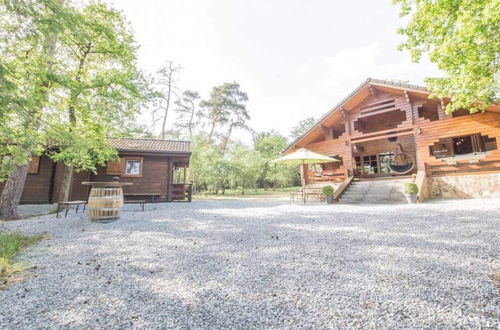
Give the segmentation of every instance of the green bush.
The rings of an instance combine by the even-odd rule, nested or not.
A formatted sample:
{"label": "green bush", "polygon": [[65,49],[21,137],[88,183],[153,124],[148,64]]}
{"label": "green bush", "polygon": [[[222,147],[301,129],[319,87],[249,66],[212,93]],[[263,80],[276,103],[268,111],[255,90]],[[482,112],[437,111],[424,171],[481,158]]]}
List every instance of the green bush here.
{"label": "green bush", "polygon": [[327,186],[323,187],[323,194],[326,196],[333,196],[334,192],[334,190],[332,186]]}
{"label": "green bush", "polygon": [[405,183],[404,188],[404,193],[407,194],[417,194],[418,192],[418,188],[417,184],[413,183]]}

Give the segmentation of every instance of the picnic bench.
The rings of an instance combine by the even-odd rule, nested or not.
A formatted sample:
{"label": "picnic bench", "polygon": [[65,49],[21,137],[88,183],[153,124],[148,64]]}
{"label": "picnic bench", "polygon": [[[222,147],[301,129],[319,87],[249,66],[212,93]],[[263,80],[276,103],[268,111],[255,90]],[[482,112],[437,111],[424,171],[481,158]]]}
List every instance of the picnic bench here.
{"label": "picnic bench", "polygon": [[123,202],[125,203],[123,204],[139,204],[143,212],[145,211],[145,205],[146,201],[144,200],[127,200]]}
{"label": "picnic bench", "polygon": [[[124,193],[124,197],[129,197],[127,196],[134,197],[149,197],[152,203],[155,203],[155,198],[161,196],[161,193]],[[134,200],[129,200],[127,201],[124,202],[127,203],[132,201]],[[146,203],[146,201],[143,201],[143,203]]]}
{"label": "picnic bench", "polygon": [[322,191],[322,188],[310,188],[304,187],[299,190],[300,191],[290,193],[290,201],[293,202],[301,200],[305,203],[306,203],[311,199],[317,199],[318,201],[322,201],[326,198],[325,197]]}
{"label": "picnic bench", "polygon": [[68,212],[71,207],[72,206],[76,206],[76,210],[75,214],[77,214],[79,209],[79,206],[83,204],[83,213],[85,213],[85,210],[87,203],[86,201],[78,200],[76,201],[72,201],[58,202],[57,205],[56,214],[56,218],[60,217],[59,216],[59,213],[61,209],[61,206],[65,206],[66,210],[65,211],[65,219],[67,216]]}

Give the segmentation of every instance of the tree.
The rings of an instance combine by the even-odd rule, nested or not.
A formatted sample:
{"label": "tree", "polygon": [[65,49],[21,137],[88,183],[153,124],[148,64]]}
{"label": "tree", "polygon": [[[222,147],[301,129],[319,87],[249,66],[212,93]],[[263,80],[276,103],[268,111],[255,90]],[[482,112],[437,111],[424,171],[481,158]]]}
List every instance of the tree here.
{"label": "tree", "polygon": [[49,100],[48,94],[54,79],[52,74],[53,59],[56,39],[62,31],[72,24],[72,17],[68,15],[64,9],[63,0],[17,1],[0,1],[0,54],[2,90],[0,136],[2,143],[0,150],[1,165],[0,170],[0,179],[7,178],[4,188],[0,196],[0,218],[9,219],[18,218],[17,209],[24,186],[28,170],[28,164],[33,154],[40,153],[45,140],[40,129],[43,117],[42,113]]}
{"label": "tree", "polygon": [[300,137],[306,133],[309,129],[313,127],[316,122],[316,121],[313,117],[309,117],[299,121],[299,123],[293,127],[290,133],[291,138],[294,140]]}
{"label": "tree", "polygon": [[244,102],[248,101],[248,95],[240,90],[240,85],[235,82],[231,83],[225,83],[219,86],[214,87],[208,100],[203,100],[200,104],[204,111],[204,115],[209,121],[210,129],[208,136],[209,140],[213,140],[214,135],[218,126],[220,127],[227,124],[227,133],[224,135],[223,148],[225,150],[227,143],[232,132],[235,127],[246,127],[246,121],[250,118]]}
{"label": "tree", "polygon": [[229,176],[233,182],[234,188],[241,187],[242,191],[242,194],[245,194],[247,188],[255,186],[264,160],[261,158],[259,153],[240,143],[234,147],[231,153],[230,161],[228,162]]}
{"label": "tree", "polygon": [[52,97],[55,111],[46,116],[51,122],[47,129],[58,148],[51,155],[52,160],[63,162],[65,167],[59,200],[68,200],[73,171],[89,170],[95,171],[97,165],[103,165],[109,160],[116,158],[117,154],[105,141],[109,131],[115,130],[114,126],[119,126],[134,115],[139,103],[143,100],[144,80],[136,67],[136,49],[133,38],[121,13],[101,3],[91,3],[80,10],[76,8],[68,8],[68,13],[73,16],[73,24],[67,33],[60,34],[58,38],[58,51],[55,58],[54,70],[58,78],[54,84]]}
{"label": "tree", "polygon": [[[168,61],[167,65],[157,71],[158,77],[155,84],[157,87],[157,91],[156,93],[158,106],[156,110],[153,111],[153,121],[161,120],[162,122],[160,135],[163,140],[167,133],[166,125],[167,123],[167,119],[171,105],[173,102],[173,98],[177,96],[176,75],[181,70],[181,66],[175,65],[172,61]],[[160,116],[155,119],[155,115],[160,111]]]}
{"label": "tree", "polygon": [[424,53],[428,53],[431,61],[435,63],[446,75],[441,78],[429,78],[425,81],[435,97],[442,98],[449,97],[452,101],[445,107],[448,114],[460,108],[469,108],[471,112],[481,111],[499,97],[500,93],[499,71],[500,67],[500,1],[494,0],[392,0],[401,6],[401,16],[412,15],[407,25],[398,32],[406,37],[406,41],[400,45],[400,49],[406,49],[410,52],[414,61],[418,62]]}
{"label": "tree", "polygon": [[177,126],[183,129],[187,129],[188,133],[189,139],[192,140],[194,131],[199,121],[195,121],[195,119],[199,114],[197,110],[197,104],[200,97],[199,93],[191,90],[187,90],[182,93],[180,98],[175,102],[176,106],[177,106],[175,110],[177,113]]}
{"label": "tree", "polygon": [[266,189],[270,186],[274,188],[278,186],[286,186],[293,185],[297,181],[296,179],[299,175],[298,167],[279,164],[272,164],[271,161],[279,157],[282,151],[287,145],[287,139],[279,133],[274,131],[260,133],[255,137],[254,146],[255,151],[257,151],[262,161],[260,168],[260,172],[257,181],[260,187]]}

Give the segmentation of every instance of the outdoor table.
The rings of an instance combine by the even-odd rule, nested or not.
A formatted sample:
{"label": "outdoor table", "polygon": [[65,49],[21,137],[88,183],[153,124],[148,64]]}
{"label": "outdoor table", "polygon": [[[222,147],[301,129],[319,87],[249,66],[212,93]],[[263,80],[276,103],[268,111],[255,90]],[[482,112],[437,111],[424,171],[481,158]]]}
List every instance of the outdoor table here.
{"label": "outdoor table", "polygon": [[112,181],[113,182],[82,182],[83,185],[88,185],[92,186],[89,196],[88,205],[88,216],[91,221],[100,222],[104,222],[102,223],[113,221],[119,218],[121,214],[121,210],[124,204],[123,193],[122,187],[133,185],[133,183]]}

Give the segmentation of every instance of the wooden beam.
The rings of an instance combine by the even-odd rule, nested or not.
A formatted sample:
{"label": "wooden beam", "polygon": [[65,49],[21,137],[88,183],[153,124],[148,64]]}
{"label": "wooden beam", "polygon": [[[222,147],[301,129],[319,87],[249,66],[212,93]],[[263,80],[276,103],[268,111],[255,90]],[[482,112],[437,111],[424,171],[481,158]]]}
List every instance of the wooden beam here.
{"label": "wooden beam", "polygon": [[353,141],[353,143],[358,143],[372,141],[386,139],[390,137],[396,137],[401,136],[410,135],[413,133],[411,132],[398,132],[400,133],[388,134],[380,136],[376,136],[372,137],[364,138],[357,139],[356,141]]}
{"label": "wooden beam", "polygon": [[323,134],[325,138],[325,140],[328,139],[332,139],[333,137],[331,131],[327,126],[321,125],[320,125],[323,132]]}
{"label": "wooden beam", "polygon": [[376,94],[375,90],[374,89],[371,84],[368,84],[368,88],[370,93],[370,95],[375,96]]}
{"label": "wooden beam", "polygon": [[407,90],[404,90],[404,95],[406,99],[407,102],[410,103],[411,103],[411,101],[408,93]]}
{"label": "wooden beam", "polygon": [[[375,111],[370,112],[365,114],[361,114],[358,118],[363,118],[370,117],[376,115],[382,114],[387,112],[400,111],[402,110],[398,108],[389,108],[387,109],[383,109]],[[359,119],[358,120],[359,122]]]}
{"label": "wooden beam", "polygon": [[351,131],[350,114],[342,107],[341,106],[340,110],[343,116],[345,123],[346,131],[349,137],[351,135]]}

